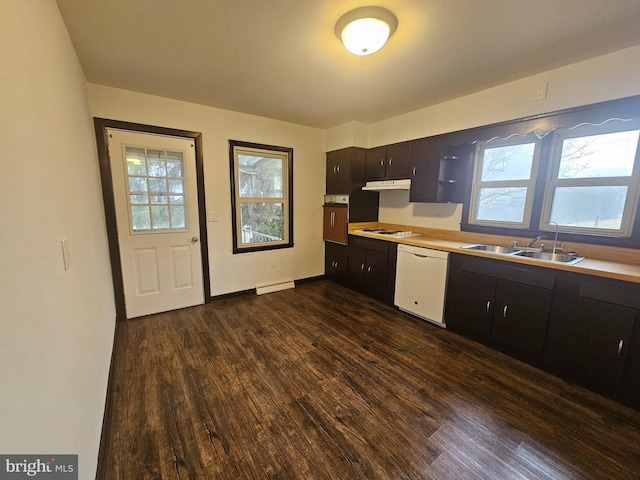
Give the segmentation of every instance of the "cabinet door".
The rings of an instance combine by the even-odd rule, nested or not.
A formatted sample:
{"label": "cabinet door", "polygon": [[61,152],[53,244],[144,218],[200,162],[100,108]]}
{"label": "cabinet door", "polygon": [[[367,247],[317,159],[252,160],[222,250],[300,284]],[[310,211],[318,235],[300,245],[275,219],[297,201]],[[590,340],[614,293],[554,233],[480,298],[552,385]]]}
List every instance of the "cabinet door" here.
{"label": "cabinet door", "polygon": [[362,290],[365,286],[366,253],[366,249],[357,247],[349,246],[349,254],[347,270],[349,285],[354,288]]}
{"label": "cabinet door", "polygon": [[437,193],[438,170],[439,154],[439,137],[431,137],[418,140],[412,142],[410,154],[410,171],[411,177],[410,198],[410,202],[435,202]]}
{"label": "cabinet door", "polygon": [[338,163],[338,151],[330,151],[332,152],[327,152],[326,157],[326,183],[328,184],[336,181],[336,177],[337,173],[336,167]]}
{"label": "cabinet door", "polygon": [[387,298],[387,268],[388,254],[370,250],[367,250],[366,256],[365,279],[365,288],[368,293],[380,298]]}
{"label": "cabinet door", "polygon": [[337,282],[342,283],[346,280],[347,276],[348,256],[346,251],[347,247],[337,248],[335,247],[341,247],[337,245],[328,244],[326,245],[325,260],[325,274],[327,278]]}
{"label": "cabinet door", "polygon": [[497,278],[461,270],[456,268],[454,254],[452,260],[447,286],[445,309],[445,320],[448,328],[465,333],[473,337],[481,339],[488,339],[491,331],[491,323]]}
{"label": "cabinet door", "polygon": [[546,331],[552,296],[552,291],[548,289],[526,285],[502,279],[498,281],[492,325],[491,338],[497,344],[524,354],[531,358],[537,359],[542,357]]}
{"label": "cabinet door", "polygon": [[351,179],[351,160],[352,150],[349,148],[338,151],[336,167],[336,171],[335,182],[349,182]]}
{"label": "cabinet door", "polygon": [[410,160],[411,142],[404,142],[387,146],[386,151],[386,166],[385,175],[386,179],[404,179],[409,178],[410,170]]}
{"label": "cabinet door", "polygon": [[554,318],[549,327],[549,334],[545,354],[545,360],[552,365],[587,380],[603,385],[617,388],[621,385],[635,319],[637,313],[635,309],[579,296],[575,308],[575,315],[571,317]]}
{"label": "cabinet door", "polygon": [[369,149],[366,154],[366,164],[365,168],[366,174],[366,180],[369,181],[381,180],[385,179],[386,169],[386,146]]}
{"label": "cabinet door", "polygon": [[326,241],[330,241],[343,244],[347,244],[348,234],[348,208],[339,206],[323,206],[323,239]]}

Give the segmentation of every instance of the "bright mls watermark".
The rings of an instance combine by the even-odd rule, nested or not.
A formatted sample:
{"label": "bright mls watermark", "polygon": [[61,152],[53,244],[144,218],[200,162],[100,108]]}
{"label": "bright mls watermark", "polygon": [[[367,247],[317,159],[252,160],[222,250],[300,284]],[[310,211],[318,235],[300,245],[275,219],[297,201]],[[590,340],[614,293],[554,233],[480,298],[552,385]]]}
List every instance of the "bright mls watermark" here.
{"label": "bright mls watermark", "polygon": [[57,480],[78,480],[78,455],[0,455],[0,480],[36,479]]}

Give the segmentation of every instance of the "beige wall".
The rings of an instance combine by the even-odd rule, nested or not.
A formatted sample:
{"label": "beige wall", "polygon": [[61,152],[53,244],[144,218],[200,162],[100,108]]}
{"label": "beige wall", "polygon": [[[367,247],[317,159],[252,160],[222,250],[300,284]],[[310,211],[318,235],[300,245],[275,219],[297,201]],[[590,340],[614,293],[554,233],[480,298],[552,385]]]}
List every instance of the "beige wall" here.
{"label": "beige wall", "polygon": [[[79,478],[93,478],[95,474],[114,328],[115,312],[94,138],[85,88],[86,83],[56,4],[53,0],[0,0],[0,137],[0,203],[2,207],[0,235],[0,298],[2,325],[0,340],[0,452],[27,454],[79,453]],[[64,271],[60,241],[64,237],[70,245],[71,269]]]}
{"label": "beige wall", "polygon": [[[324,259],[322,235],[322,209],[325,170],[324,131],[284,122],[153,96],[91,84],[88,88],[92,115],[99,117],[193,131],[202,132],[205,181],[206,206],[207,212],[218,212],[219,223],[208,222],[211,292],[214,296],[253,288],[259,284],[311,277],[324,274]],[[294,148],[294,248],[239,254],[232,254],[231,202],[228,139],[290,147]],[[276,268],[271,268],[271,259],[276,259]]]}

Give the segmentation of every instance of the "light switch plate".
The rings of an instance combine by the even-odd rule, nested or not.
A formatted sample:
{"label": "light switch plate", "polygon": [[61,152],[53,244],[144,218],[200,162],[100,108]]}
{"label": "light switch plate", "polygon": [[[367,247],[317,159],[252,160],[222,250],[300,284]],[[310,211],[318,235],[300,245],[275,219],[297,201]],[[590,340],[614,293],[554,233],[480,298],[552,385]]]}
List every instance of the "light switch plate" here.
{"label": "light switch plate", "polygon": [[219,220],[218,216],[218,212],[208,212],[207,215],[207,221],[210,222],[218,222]]}

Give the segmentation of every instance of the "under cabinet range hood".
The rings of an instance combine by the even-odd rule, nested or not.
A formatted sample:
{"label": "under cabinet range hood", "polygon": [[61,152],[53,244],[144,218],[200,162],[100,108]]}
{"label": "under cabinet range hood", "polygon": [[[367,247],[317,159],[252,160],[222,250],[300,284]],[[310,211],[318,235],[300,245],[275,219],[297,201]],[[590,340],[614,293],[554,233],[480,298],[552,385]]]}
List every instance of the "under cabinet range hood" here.
{"label": "under cabinet range hood", "polygon": [[367,182],[365,186],[362,187],[362,190],[371,191],[402,190],[410,190],[411,179],[402,179],[400,180],[394,180],[372,181]]}

